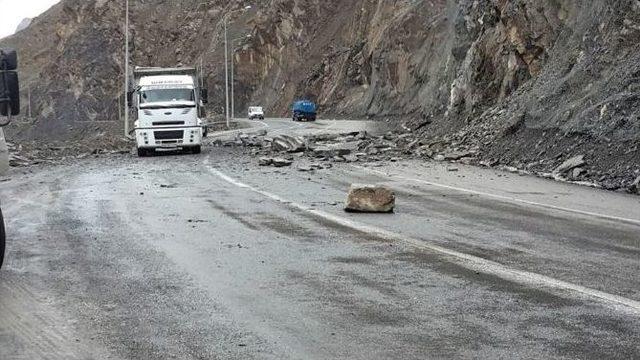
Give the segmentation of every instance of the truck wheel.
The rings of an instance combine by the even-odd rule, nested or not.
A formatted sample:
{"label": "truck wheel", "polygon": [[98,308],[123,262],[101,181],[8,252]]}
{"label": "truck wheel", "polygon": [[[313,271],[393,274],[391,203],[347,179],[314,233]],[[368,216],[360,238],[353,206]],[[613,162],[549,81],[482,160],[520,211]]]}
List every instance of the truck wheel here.
{"label": "truck wheel", "polygon": [[138,148],[137,151],[138,157],[144,157],[148,156],[148,152],[147,149],[143,148]]}
{"label": "truck wheel", "polygon": [[193,155],[194,154],[200,154],[202,150],[201,145],[199,145],[192,148]]}
{"label": "truck wheel", "polygon": [[5,250],[6,236],[5,231],[4,222],[1,210],[0,211],[0,267],[2,267],[4,256]]}

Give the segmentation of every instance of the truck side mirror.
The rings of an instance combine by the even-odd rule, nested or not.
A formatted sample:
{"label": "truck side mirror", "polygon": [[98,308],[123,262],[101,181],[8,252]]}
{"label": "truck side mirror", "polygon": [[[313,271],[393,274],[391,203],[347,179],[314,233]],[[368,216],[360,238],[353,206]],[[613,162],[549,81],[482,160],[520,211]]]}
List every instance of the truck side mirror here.
{"label": "truck side mirror", "polygon": [[13,71],[17,69],[18,62],[17,59],[17,52],[13,49],[0,49],[0,70]]}
{"label": "truck side mirror", "polygon": [[204,88],[201,89],[201,95],[200,93],[201,100],[203,104],[207,104],[208,102],[208,89]]}
{"label": "truck side mirror", "polygon": [[17,69],[17,54],[15,50],[11,49],[0,49],[0,116],[19,115],[20,111],[20,100],[18,74],[15,70]]}
{"label": "truck side mirror", "polygon": [[133,96],[134,92],[132,91],[128,92],[127,93],[127,99],[126,99],[128,107],[132,107],[133,105]]}
{"label": "truck side mirror", "polygon": [[11,116],[19,115],[20,111],[20,100],[18,74],[14,71],[0,71],[0,116],[6,116],[13,115]]}

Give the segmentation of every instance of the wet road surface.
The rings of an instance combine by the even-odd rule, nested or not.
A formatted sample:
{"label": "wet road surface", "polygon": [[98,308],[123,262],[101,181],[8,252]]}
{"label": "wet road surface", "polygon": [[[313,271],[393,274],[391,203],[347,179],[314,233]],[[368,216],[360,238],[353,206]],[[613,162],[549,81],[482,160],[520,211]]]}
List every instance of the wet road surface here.
{"label": "wet road surface", "polygon": [[[24,174],[16,173],[0,185],[9,239],[6,266],[0,272],[0,359],[344,359],[519,358],[631,359],[640,357],[640,198],[498,172],[461,166],[457,173],[448,172],[445,164],[406,161],[382,166],[345,164],[311,174],[289,169],[259,168],[256,160],[235,149],[207,147],[202,155],[169,155],[140,159],[128,156],[84,160],[78,164],[37,169]],[[398,210],[394,215],[345,214],[340,206],[351,182],[386,183],[398,193]],[[332,123],[292,125],[283,120],[266,121],[272,132],[325,131]]]}

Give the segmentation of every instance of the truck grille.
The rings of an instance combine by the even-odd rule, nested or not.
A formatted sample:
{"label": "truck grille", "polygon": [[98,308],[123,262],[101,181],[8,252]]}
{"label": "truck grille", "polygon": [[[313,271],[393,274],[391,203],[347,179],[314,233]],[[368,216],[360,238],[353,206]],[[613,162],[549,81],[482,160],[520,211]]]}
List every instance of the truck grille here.
{"label": "truck grille", "polygon": [[183,121],[164,121],[160,122],[153,122],[152,125],[155,126],[174,126],[185,125],[185,122]]}
{"label": "truck grille", "polygon": [[156,140],[172,140],[183,139],[184,133],[183,129],[179,131],[156,131],[154,132],[154,136]]}

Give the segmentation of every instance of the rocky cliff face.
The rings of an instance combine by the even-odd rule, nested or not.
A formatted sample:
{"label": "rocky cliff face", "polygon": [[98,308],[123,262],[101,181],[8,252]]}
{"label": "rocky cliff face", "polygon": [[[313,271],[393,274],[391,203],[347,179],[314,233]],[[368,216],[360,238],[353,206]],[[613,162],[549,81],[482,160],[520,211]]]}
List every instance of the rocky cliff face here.
{"label": "rocky cliff face", "polygon": [[[608,177],[613,188],[637,177],[640,164],[640,0],[607,1],[509,0],[353,0],[264,0],[247,13],[233,12],[230,23],[231,38],[243,38],[236,43],[238,114],[250,104],[263,104],[272,115],[284,115],[294,97],[313,97],[326,116],[388,118],[424,135],[426,143],[473,150],[489,163],[499,163],[533,169],[552,168],[573,155],[584,154],[589,164],[581,176],[590,179]],[[20,136],[42,136],[45,132],[63,138],[74,132],[78,126],[91,129],[97,121],[117,119],[122,67],[122,3],[102,0],[65,0],[20,33],[1,42],[21,49],[24,83],[32,88],[36,120],[20,130]],[[247,1],[166,1],[132,2],[132,55],[134,64],[147,65],[204,64],[208,74],[207,84],[214,98],[211,113],[222,113],[223,96],[221,15],[245,7]]]}

